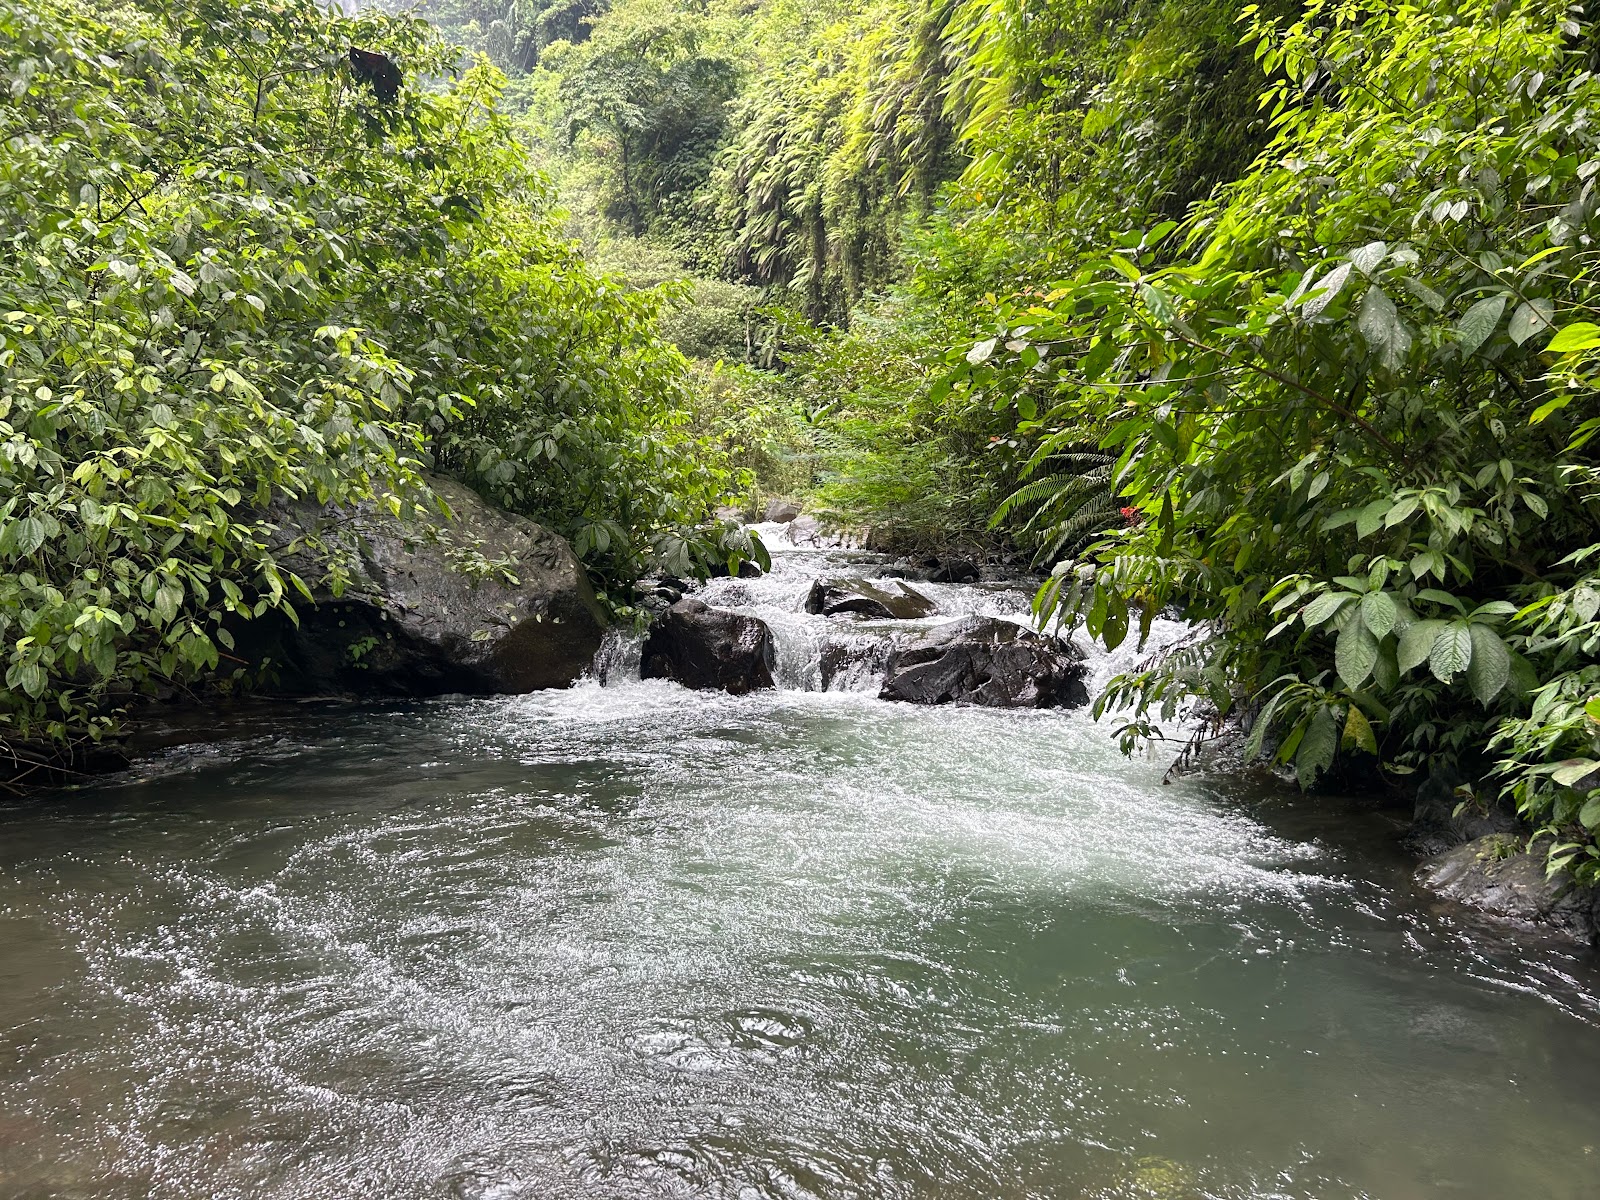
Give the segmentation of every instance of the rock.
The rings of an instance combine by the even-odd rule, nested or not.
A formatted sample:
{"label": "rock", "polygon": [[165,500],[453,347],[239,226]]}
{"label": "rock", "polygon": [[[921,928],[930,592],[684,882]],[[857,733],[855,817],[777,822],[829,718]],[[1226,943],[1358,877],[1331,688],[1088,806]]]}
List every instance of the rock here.
{"label": "rock", "polygon": [[836,683],[847,683],[868,678],[881,679],[893,648],[891,641],[885,638],[826,641],[819,652],[820,681],[823,691],[832,690]]}
{"label": "rock", "polygon": [[1513,810],[1496,804],[1481,806],[1475,803],[1463,804],[1455,789],[1467,781],[1467,776],[1457,771],[1433,771],[1417,790],[1411,826],[1405,838],[1406,845],[1414,852],[1424,857],[1436,856],[1463,843],[1496,834],[1515,834],[1524,828]]}
{"label": "rock", "polygon": [[980,577],[980,570],[975,564],[960,558],[942,559],[932,566],[927,577],[930,582],[943,583],[965,583],[977,581]]}
{"label": "rock", "polygon": [[800,505],[792,501],[774,499],[767,505],[764,515],[764,521],[770,523],[785,523],[793,521],[800,516],[802,510]]}
{"label": "rock", "polygon": [[889,658],[880,699],[927,704],[962,702],[995,707],[1073,707],[1088,703],[1082,654],[1068,642],[992,617],[969,617],[934,629],[921,639],[898,648]]}
{"label": "rock", "polygon": [[1418,881],[1445,898],[1492,915],[1527,924],[1543,926],[1584,943],[1595,944],[1600,940],[1600,893],[1577,885],[1565,871],[1547,879],[1545,847],[1537,844],[1532,852],[1524,850],[1525,839],[1511,834],[1497,833],[1479,838],[1429,859],[1417,870]]}
{"label": "rock", "polygon": [[773,686],[774,647],[770,631],[763,621],[738,613],[712,608],[692,596],[676,603],[653,624],[642,653],[641,678],[669,678],[691,689],[720,689],[736,695]]}
{"label": "rock", "polygon": [[[279,685],[290,692],[336,691],[396,695],[515,693],[570,685],[587,670],[601,642],[605,621],[583,569],[565,539],[528,519],[496,510],[466,487],[441,477],[427,482],[451,509],[453,518],[430,512],[405,522],[372,505],[341,512],[303,501],[271,510],[279,529],[273,545],[286,550],[299,537],[316,530],[349,581],[336,598],[328,581],[328,562],[303,548],[289,550],[282,563],[311,584],[315,607],[300,607],[298,629],[286,620],[249,621],[237,640],[245,656],[270,657],[278,670]],[[475,551],[496,567],[474,571],[456,570],[464,551]]]}
{"label": "rock", "polygon": [[918,620],[935,612],[934,601],[896,580],[893,588],[880,588],[862,579],[844,578],[829,580],[816,580],[805,601],[805,611],[815,615],[835,616],[850,614],[876,619]]}
{"label": "rock", "polygon": [[820,546],[823,541],[821,526],[816,518],[802,514],[789,523],[786,532],[787,540],[794,545]]}

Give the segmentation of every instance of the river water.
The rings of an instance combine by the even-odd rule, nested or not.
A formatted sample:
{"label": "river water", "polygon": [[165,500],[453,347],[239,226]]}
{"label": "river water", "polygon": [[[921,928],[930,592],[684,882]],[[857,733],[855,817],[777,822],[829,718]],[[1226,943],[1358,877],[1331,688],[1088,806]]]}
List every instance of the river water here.
{"label": "river water", "polygon": [[[1590,958],[1553,941],[1477,927],[1413,891],[1389,820],[1339,802],[1303,803],[1270,785],[1196,776],[1163,786],[1164,759],[1125,760],[1088,714],[892,706],[863,691],[814,691],[816,647],[833,625],[798,611],[812,574],[862,569],[852,555],[787,552],[767,579],[713,583],[706,598],[767,616],[778,633],[784,689],[737,699],[629,677],[626,652],[610,654],[608,682],[530,696],[354,708],[319,703],[237,715],[229,739],[157,754],[127,776],[67,796],[7,802],[0,825],[0,1197],[707,1199],[724,1200],[1202,1198],[1593,1200],[1600,1192],[1600,979]],[[1024,612],[1023,591],[931,587],[944,612]],[[1102,677],[1127,661],[1095,660]]]}

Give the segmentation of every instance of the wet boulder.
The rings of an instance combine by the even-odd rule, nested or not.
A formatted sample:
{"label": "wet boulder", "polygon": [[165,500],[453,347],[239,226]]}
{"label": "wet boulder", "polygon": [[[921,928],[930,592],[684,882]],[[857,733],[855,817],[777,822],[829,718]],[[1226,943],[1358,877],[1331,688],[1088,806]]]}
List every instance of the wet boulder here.
{"label": "wet boulder", "polygon": [[970,617],[936,628],[923,637],[903,644],[889,657],[880,699],[926,704],[965,703],[1004,708],[1074,707],[1088,703],[1083,656],[1070,642],[992,617]]}
{"label": "wet boulder", "polygon": [[883,677],[894,644],[887,638],[855,638],[843,640],[830,640],[823,643],[819,653],[819,671],[822,690],[856,690],[855,685],[871,680],[876,688]]}
{"label": "wet boulder", "polygon": [[808,594],[804,609],[810,614],[830,616],[851,615],[875,619],[911,620],[931,615],[936,609],[933,601],[900,581],[893,581],[891,586],[880,587],[861,579],[816,580]]}
{"label": "wet boulder", "polygon": [[979,581],[981,574],[979,568],[968,560],[957,558],[947,558],[938,561],[929,567],[927,576],[928,582],[943,583],[966,583]]}
{"label": "wet boulder", "polygon": [[1417,870],[1418,881],[1444,898],[1495,916],[1523,924],[1541,926],[1587,944],[1600,944],[1600,891],[1580,886],[1565,872],[1547,876],[1545,844],[1536,844],[1531,852],[1525,848],[1525,839],[1512,834],[1500,833],[1484,836],[1429,859]]}
{"label": "wet boulder", "polygon": [[708,606],[692,596],[674,604],[654,622],[642,651],[641,678],[668,678],[694,690],[718,689],[737,695],[773,686],[774,645],[770,630],[760,619]]}
{"label": "wet boulder", "polygon": [[[584,571],[565,539],[528,519],[495,509],[466,487],[441,477],[427,482],[451,510],[399,517],[373,504],[343,511],[301,501],[270,510],[277,529],[271,543],[283,564],[310,584],[314,604],[298,606],[299,626],[270,617],[249,623],[235,635],[242,656],[270,667],[284,691],[395,695],[500,694],[569,686],[590,667],[606,623]],[[338,574],[347,580],[336,596],[332,580]],[[308,537],[323,547],[313,552]]]}

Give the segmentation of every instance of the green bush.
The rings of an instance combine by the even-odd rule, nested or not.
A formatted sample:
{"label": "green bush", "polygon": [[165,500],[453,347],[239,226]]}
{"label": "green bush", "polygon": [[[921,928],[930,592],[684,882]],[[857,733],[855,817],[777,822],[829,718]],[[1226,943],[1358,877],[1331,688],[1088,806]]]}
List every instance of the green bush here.
{"label": "green bush", "polygon": [[1093,585],[1067,571],[1042,594],[1043,607],[1077,617],[1111,646],[1172,601],[1207,625],[1209,641],[1113,687],[1109,697],[1137,703],[1130,735],[1154,734],[1153,714],[1197,693],[1226,710],[1242,699],[1261,706],[1252,747],[1281,734],[1276,753],[1309,786],[1343,754],[1368,754],[1397,772],[1456,764],[1480,780],[1493,769],[1530,819],[1566,833],[1553,862],[1600,866],[1594,653],[1600,648],[1600,506],[1589,446],[1600,426],[1591,370],[1600,332],[1592,323],[1598,90],[1583,27],[1560,3],[1433,2],[1401,8],[1365,2],[1308,4],[1305,18],[1282,31],[1259,17],[1252,33],[1271,84],[1264,101],[1277,135],[1254,167],[1186,223],[1128,235],[1045,295],[1002,302],[993,335],[968,349],[951,386],[1013,405],[1029,438],[1074,440],[1092,429],[1116,458],[1115,485],[1139,519],[1098,546]]}
{"label": "green bush", "polygon": [[[588,269],[556,227],[545,186],[494,107],[500,76],[486,65],[452,76],[456,55],[423,22],[374,14],[339,18],[311,0],[101,4],[86,0],[0,0],[0,557],[0,742],[69,746],[103,731],[125,697],[161,684],[231,676],[230,622],[288,606],[304,586],[281,571],[267,549],[273,500],[308,496],[335,506],[373,500],[397,510],[431,502],[418,477],[424,467],[446,471],[569,535],[601,576],[626,575],[705,516],[735,479],[685,434],[685,363],[654,329],[664,296],[630,292]],[[405,79],[395,91],[352,65],[352,47],[397,63]]]}

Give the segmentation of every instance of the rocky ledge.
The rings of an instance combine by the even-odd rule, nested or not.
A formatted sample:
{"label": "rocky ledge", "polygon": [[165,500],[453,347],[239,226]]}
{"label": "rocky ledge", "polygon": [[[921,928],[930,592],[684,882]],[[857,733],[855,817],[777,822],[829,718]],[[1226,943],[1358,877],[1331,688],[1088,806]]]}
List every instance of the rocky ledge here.
{"label": "rocky ledge", "polygon": [[1503,832],[1483,836],[1430,858],[1418,870],[1418,881],[1446,899],[1519,924],[1543,927],[1578,941],[1600,947],[1600,891],[1578,886],[1566,872],[1547,875],[1545,845],[1537,843],[1530,851],[1525,838]]}

